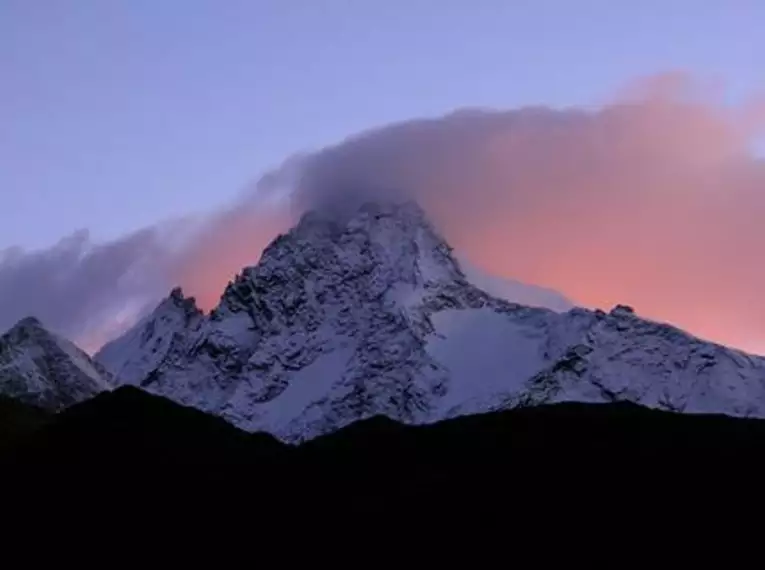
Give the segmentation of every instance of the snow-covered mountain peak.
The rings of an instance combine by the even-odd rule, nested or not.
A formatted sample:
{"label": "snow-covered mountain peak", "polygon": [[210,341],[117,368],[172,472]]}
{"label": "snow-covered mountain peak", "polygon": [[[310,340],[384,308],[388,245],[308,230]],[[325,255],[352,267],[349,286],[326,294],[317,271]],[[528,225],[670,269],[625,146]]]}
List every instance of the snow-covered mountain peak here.
{"label": "snow-covered mountain peak", "polygon": [[22,328],[28,327],[31,328],[37,328],[41,329],[44,328],[41,322],[37,317],[33,316],[27,316],[16,323],[16,324],[13,328],[21,327]]}
{"label": "snow-covered mountain peak", "polygon": [[[384,295],[391,301],[396,301],[396,295],[414,294],[419,289],[436,287],[440,284],[467,282],[449,246],[430,224],[421,208],[413,201],[398,204],[365,203],[352,211],[318,210],[305,214],[295,228],[275,239],[264,251],[258,264],[245,269],[227,288],[215,313],[214,318],[244,310],[255,303],[266,316],[292,303],[299,303],[304,294],[315,297],[320,303],[341,301],[340,297],[354,305]],[[262,300],[277,289],[281,298],[275,307],[263,307]],[[285,289],[292,293],[284,297]]]}
{"label": "snow-covered mountain peak", "polygon": [[[297,401],[305,408],[323,395],[333,394],[326,406],[351,406],[353,410],[323,414],[324,429],[385,408],[395,417],[411,418],[416,409],[429,410],[449,375],[426,351],[426,337],[434,332],[431,316],[440,311],[484,306],[491,298],[467,282],[449,246],[430,224],[419,205],[408,203],[364,203],[353,209],[316,211],[305,215],[293,229],[273,240],[255,266],[245,268],[226,288],[218,306],[207,316],[177,318],[176,302],[181,296],[175,293],[134,329],[104,348],[97,356],[124,383],[138,384],[181,401],[221,413],[243,426],[268,425],[279,431],[298,416]],[[372,401],[385,392],[406,394],[378,405]],[[309,414],[302,421],[318,421]],[[169,321],[161,330],[157,321]]]}
{"label": "snow-covered mountain peak", "polygon": [[[328,240],[340,243],[351,236],[365,236],[370,242],[386,244],[416,239],[419,232],[430,233],[435,240],[443,241],[433,229],[421,207],[414,201],[398,203],[392,202],[363,202],[356,205],[348,204],[344,207],[322,208],[306,212],[292,230],[276,239],[272,245],[279,245],[283,239],[300,243],[307,241],[324,241]],[[264,252],[263,257],[268,257],[269,247]]]}
{"label": "snow-covered mountain peak", "polygon": [[124,335],[107,344],[95,355],[95,359],[102,364],[118,378],[120,383],[139,384],[155,369],[160,365],[167,356],[186,342],[186,335],[200,326],[204,319],[204,313],[197,307],[193,297],[185,297],[181,288],[177,287],[171,291],[170,295],[160,302],[153,312],[143,318]]}
{"label": "snow-covered mountain peak", "polygon": [[112,376],[100,365],[92,361],[89,356],[69,341],[47,330],[36,317],[28,317],[21,320],[0,338],[0,393],[48,409],[57,410],[111,388]]}
{"label": "snow-covered mountain peak", "polygon": [[627,305],[618,305],[609,312],[577,308],[546,295],[543,303],[558,303],[560,312],[499,299],[480,289],[467,277],[450,248],[416,204],[389,202],[334,206],[305,214],[295,228],[273,240],[256,265],[244,269],[226,288],[218,306],[206,317],[177,289],[128,334],[108,345],[95,357],[115,373],[120,383],[134,383],[180,402],[219,414],[247,430],[266,430],[286,439],[301,440],[377,414],[416,424],[496,408],[565,400],[602,401],[624,400],[684,411],[719,411],[743,415],[765,415],[765,360],[707,343],[670,326],[641,318]]}
{"label": "snow-covered mountain peak", "polygon": [[30,335],[47,334],[47,332],[39,319],[33,316],[28,316],[17,322],[6,334],[9,338],[18,339],[25,338]]}
{"label": "snow-covered mountain peak", "polygon": [[4,334],[2,338],[6,344],[12,344],[16,346],[27,346],[49,341],[54,342],[62,339],[47,330],[39,319],[33,316],[29,316],[20,320]]}

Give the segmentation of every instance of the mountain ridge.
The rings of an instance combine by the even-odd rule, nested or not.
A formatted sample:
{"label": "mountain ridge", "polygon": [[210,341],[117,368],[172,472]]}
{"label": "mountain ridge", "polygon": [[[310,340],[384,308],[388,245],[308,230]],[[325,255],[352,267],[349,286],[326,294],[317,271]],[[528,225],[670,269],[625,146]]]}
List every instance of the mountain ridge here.
{"label": "mountain ridge", "polygon": [[[719,437],[700,437],[697,429],[680,429],[662,436],[661,430],[648,429],[647,440],[640,433],[642,420],[636,424],[630,445],[641,447],[646,454],[658,450],[709,449],[734,450],[738,444],[765,447],[765,418],[734,418],[725,414],[709,413],[690,414],[649,408],[629,401],[591,403],[583,402],[560,402],[510,410],[488,411],[421,425],[410,425],[381,414],[369,417],[304,442],[284,442],[266,432],[248,432],[237,427],[216,415],[207,413],[133,386],[122,386],[78,403],[54,415],[8,399],[0,399],[4,407],[11,406],[45,419],[28,429],[28,437],[20,440],[11,454],[33,460],[41,443],[50,448],[41,459],[67,462],[71,460],[130,462],[131,458],[118,445],[99,456],[88,449],[94,440],[110,439],[118,444],[122,437],[134,438],[131,444],[149,448],[180,444],[190,452],[181,460],[214,462],[226,459],[224,454],[232,450],[237,454],[244,449],[245,453],[232,458],[236,461],[259,463],[262,456],[246,453],[246,445],[238,447],[241,442],[253,442],[276,453],[280,450],[310,450],[332,445],[334,441],[363,442],[371,456],[383,461],[379,452],[402,434],[444,433],[453,446],[461,433],[476,430],[485,434],[480,439],[465,445],[463,452],[470,451],[482,438],[485,442],[498,437],[508,446],[526,437],[519,425],[531,418],[559,416],[563,423],[542,421],[534,429],[540,431],[534,437],[568,442],[559,445],[564,452],[569,440],[589,449],[620,451],[612,438],[624,437],[617,429],[620,422],[630,423],[635,415],[650,420],[656,418],[676,425],[707,424],[715,431],[720,424],[726,427]],[[70,438],[66,446],[82,446],[83,452],[73,455],[67,450],[55,451],[59,441]],[[191,449],[195,446],[220,450],[224,453],[212,458]],[[178,459],[159,451],[155,459],[171,465]],[[438,451],[446,461],[462,462],[445,448]],[[504,463],[510,457],[492,453],[486,458]],[[613,432],[595,426],[602,421],[613,422]],[[583,438],[573,434],[577,430],[592,431],[592,437]],[[413,445],[411,450],[428,455],[425,447]],[[167,430],[155,441],[146,434]],[[595,421],[571,421],[581,414]],[[515,427],[497,429],[509,419]],[[389,440],[384,446],[375,444],[376,439]],[[344,457],[353,461],[358,451]],[[407,446],[409,437],[405,435],[401,442]],[[548,453],[543,444],[538,450]],[[229,443],[217,444],[227,439]]]}
{"label": "mountain ridge", "polygon": [[[414,520],[414,532],[447,524],[464,536],[466,524],[483,529],[482,521],[501,521],[504,534],[514,520],[545,542],[580,529],[590,540],[599,529],[599,515],[624,538],[626,529],[644,529],[645,519],[634,514],[653,514],[676,534],[679,520],[714,526],[722,513],[751,514],[756,511],[763,473],[765,421],[704,414],[694,415],[653,410],[627,402],[591,404],[563,403],[460,417],[427,425],[409,425],[377,415],[299,444],[284,443],[270,434],[244,432],[219,418],[128,385],[71,406],[19,437],[10,448],[0,449],[0,469],[6,489],[2,511],[10,521],[38,523],[42,515],[93,517],[110,535],[117,531],[136,532],[136,520],[144,534],[155,529],[174,552],[191,532],[217,533],[230,544],[232,534],[246,543],[255,528],[258,537],[271,530],[276,538],[315,537],[327,531],[338,537],[337,518],[348,522],[361,533],[390,531],[391,522]],[[82,535],[81,525],[53,525],[57,538],[68,531]],[[244,516],[253,517],[253,525],[230,525]],[[545,529],[553,513],[559,533]]]}
{"label": "mountain ridge", "polygon": [[[187,467],[225,469],[225,477],[236,474],[240,481],[263,479],[278,487],[280,479],[292,492],[297,481],[311,493],[324,493],[326,485],[350,495],[365,487],[364,496],[394,496],[396,491],[415,495],[444,476],[467,495],[476,490],[455,483],[472,472],[471,481],[497,477],[493,486],[508,489],[501,477],[541,471],[555,465],[564,467],[575,458],[581,470],[595,472],[603,468],[629,473],[631,467],[647,459],[660,460],[650,466],[655,470],[671,465],[692,469],[687,460],[710,465],[722,458],[736,457],[736,465],[762,469],[758,454],[765,448],[765,419],[734,418],[721,414],[685,414],[652,409],[629,402],[601,403],[563,402],[533,407],[469,415],[422,425],[410,425],[379,414],[303,442],[284,442],[266,432],[248,433],[218,417],[126,385],[69,407],[31,430],[0,454],[0,461],[6,474],[34,471],[74,473],[90,469],[141,484],[135,477],[140,471],[166,476],[169,469],[194,480]],[[544,469],[528,459],[544,460]],[[501,471],[492,474],[489,465]],[[422,479],[423,472],[433,475]]]}
{"label": "mountain ridge", "polygon": [[268,430],[287,442],[309,439],[379,413],[405,423],[420,424],[477,412],[565,401],[601,402],[626,400],[658,408],[693,412],[716,411],[741,416],[765,416],[765,359],[700,340],[671,326],[638,318],[630,308],[620,304],[608,313],[575,308],[562,312],[522,305],[494,297],[470,283],[447,242],[436,232],[417,203],[366,203],[340,212],[308,212],[292,230],[273,239],[256,265],[244,269],[226,288],[217,307],[205,316],[178,289],[136,328],[103,348],[94,359],[115,372],[118,383],[140,385],[149,391],[221,416],[248,431]]}

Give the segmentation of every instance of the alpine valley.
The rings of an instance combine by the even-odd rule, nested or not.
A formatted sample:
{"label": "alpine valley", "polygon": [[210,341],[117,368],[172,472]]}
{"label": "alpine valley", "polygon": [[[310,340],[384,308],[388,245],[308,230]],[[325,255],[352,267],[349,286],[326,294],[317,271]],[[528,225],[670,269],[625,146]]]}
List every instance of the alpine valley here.
{"label": "alpine valley", "polygon": [[92,359],[69,342],[47,331],[34,319],[25,319],[0,339],[0,393],[53,412],[125,384],[220,417],[247,432],[267,432],[287,443],[298,443],[380,415],[404,424],[429,424],[461,416],[563,402],[600,403],[626,402],[666,411],[764,418],[765,414],[765,359],[707,342],[668,325],[640,318],[626,305],[607,312],[570,307],[566,300],[549,291],[547,307],[522,304],[486,292],[469,276],[417,203],[367,203],[342,210],[317,210],[306,213],[291,231],[274,239],[255,266],[245,268],[224,291],[216,308],[206,315],[178,288],[124,335],[104,346]]}

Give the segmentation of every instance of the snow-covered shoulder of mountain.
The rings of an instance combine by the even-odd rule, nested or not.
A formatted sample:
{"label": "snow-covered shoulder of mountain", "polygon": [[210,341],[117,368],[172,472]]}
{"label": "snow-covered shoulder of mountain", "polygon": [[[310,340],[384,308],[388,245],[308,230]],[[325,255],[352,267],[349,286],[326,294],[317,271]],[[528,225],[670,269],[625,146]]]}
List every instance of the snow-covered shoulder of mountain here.
{"label": "snow-covered shoulder of mountain", "polygon": [[493,296],[516,303],[533,307],[543,307],[559,312],[564,312],[574,308],[575,304],[564,295],[553,289],[525,283],[491,274],[475,266],[464,257],[460,259],[460,264],[469,282]]}
{"label": "snow-covered shoulder of mountain", "polygon": [[19,322],[0,338],[0,393],[49,410],[58,410],[93,396],[112,387],[112,377],[106,370],[68,340],[46,330],[38,319],[30,317]]}
{"label": "snow-covered shoulder of mountain", "polygon": [[279,236],[265,249],[258,264],[244,269],[225,290],[217,307],[206,317],[177,290],[137,326],[99,352],[96,359],[115,373],[118,383],[137,384],[153,392],[220,415],[246,430],[264,430],[290,441],[303,440],[380,413],[406,423],[427,423],[448,417],[500,408],[563,400],[608,401],[621,399],[669,409],[765,416],[765,360],[702,341],[675,328],[639,318],[628,308],[619,306],[609,313],[572,308],[552,291],[536,297],[557,310],[508,301],[479,288],[416,204],[369,203],[337,213],[310,212],[288,233]]}
{"label": "snow-covered shoulder of mountain", "polygon": [[578,343],[571,346],[563,359],[530,380],[527,393],[537,402],[573,400],[580,401],[605,401],[626,400],[661,409],[690,413],[719,413],[747,417],[765,417],[765,358],[700,339],[673,326],[639,317],[628,307],[618,306],[608,314],[597,312],[595,321]]}
{"label": "snow-covered shoulder of mountain", "polygon": [[[562,315],[558,332],[551,332],[549,340],[569,329],[563,344],[567,346],[559,357],[546,362],[517,389],[496,391],[484,396],[473,396],[450,411],[450,415],[461,415],[482,411],[566,401],[591,402],[629,401],[654,408],[687,413],[717,413],[745,417],[765,417],[765,358],[703,340],[673,326],[637,316],[631,308],[620,305],[608,313],[576,308]],[[579,326],[570,326],[578,320]]]}

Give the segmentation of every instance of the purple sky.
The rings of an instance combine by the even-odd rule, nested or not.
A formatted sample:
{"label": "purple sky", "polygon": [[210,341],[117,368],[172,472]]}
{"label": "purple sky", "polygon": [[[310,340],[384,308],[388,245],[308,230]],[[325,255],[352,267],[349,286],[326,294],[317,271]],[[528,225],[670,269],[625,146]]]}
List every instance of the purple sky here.
{"label": "purple sky", "polygon": [[725,83],[736,98],[763,86],[765,1],[759,0],[647,0],[640,2],[580,0],[0,0],[0,246],[44,247],[79,228],[89,228],[96,239],[108,239],[165,218],[206,210],[230,199],[265,170],[296,151],[311,150],[371,126],[414,117],[437,115],[465,105],[510,108],[526,104],[573,105],[599,103],[633,77],[679,68]]}

